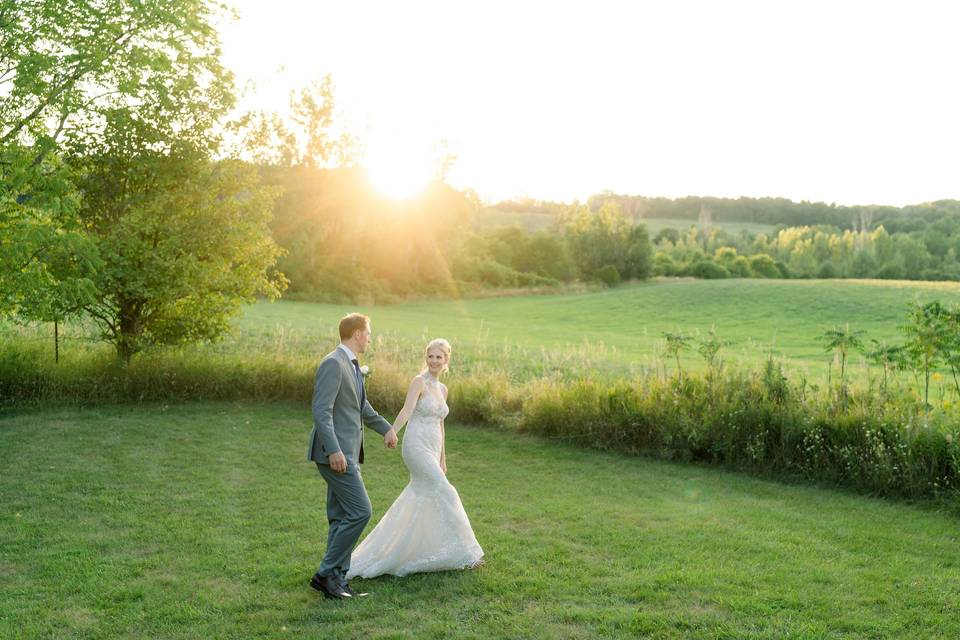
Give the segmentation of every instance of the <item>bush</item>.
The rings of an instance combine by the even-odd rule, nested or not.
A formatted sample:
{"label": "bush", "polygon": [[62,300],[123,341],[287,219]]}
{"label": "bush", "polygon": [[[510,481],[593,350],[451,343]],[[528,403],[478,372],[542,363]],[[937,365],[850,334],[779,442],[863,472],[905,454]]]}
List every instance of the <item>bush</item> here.
{"label": "bush", "polygon": [[752,277],[755,275],[750,266],[750,262],[745,256],[736,256],[729,266],[727,268],[733,276],[745,278]]}
{"label": "bush", "polygon": [[621,275],[615,266],[607,264],[598,269],[594,275],[595,278],[604,284],[609,287],[615,286],[621,282]]}
{"label": "bush", "polygon": [[887,279],[896,280],[903,279],[906,275],[903,265],[897,262],[895,262],[882,266],[874,276],[879,279]]}
{"label": "bush", "polygon": [[466,281],[479,282],[494,287],[512,287],[517,286],[518,278],[518,272],[492,259],[484,259],[469,257],[460,259],[455,264],[454,270],[458,278]]}
{"label": "bush", "polygon": [[828,260],[823,262],[818,270],[816,277],[820,279],[832,279],[838,277],[837,271],[831,261]]}
{"label": "bush", "polygon": [[654,260],[653,271],[654,275],[665,276],[672,276],[677,275],[679,269],[677,264],[670,255],[659,251],[655,256]]}
{"label": "bush", "polygon": [[520,430],[558,439],[580,446],[647,455],[672,460],[699,461],[818,482],[829,482],[874,494],[947,499],[954,508],[960,508],[960,434],[955,423],[944,429],[926,425],[905,409],[905,401],[878,405],[875,398],[861,397],[841,411],[826,400],[811,401],[788,384],[775,365],[753,375],[732,373],[715,380],[690,375],[681,381],[650,377],[607,385],[585,380],[574,384],[532,386],[526,394],[518,424]]}
{"label": "bush", "polygon": [[773,258],[765,254],[757,254],[749,258],[750,269],[757,277],[768,278],[781,278],[782,274],[778,268],[776,263]]}
{"label": "bush", "polygon": [[631,230],[628,237],[628,247],[623,265],[624,274],[627,278],[644,279],[649,278],[653,269],[653,246],[650,241],[646,225],[641,223],[634,226]]}
{"label": "bush", "polygon": [[695,277],[705,279],[717,279],[728,278],[732,275],[726,268],[710,260],[702,260],[691,267],[689,274]]}

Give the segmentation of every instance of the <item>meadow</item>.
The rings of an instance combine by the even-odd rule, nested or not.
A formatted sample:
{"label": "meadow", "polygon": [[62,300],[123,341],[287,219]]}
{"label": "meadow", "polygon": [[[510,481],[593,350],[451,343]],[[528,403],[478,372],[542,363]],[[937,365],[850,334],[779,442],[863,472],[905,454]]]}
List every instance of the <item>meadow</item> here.
{"label": "meadow", "polygon": [[[783,363],[788,373],[801,373],[811,379],[824,378],[832,360],[819,336],[837,325],[865,331],[864,340],[901,341],[909,303],[939,300],[946,304],[960,303],[960,283],[869,280],[778,280],[736,279],[724,280],[664,279],[605,290],[553,295],[521,295],[481,299],[422,301],[380,306],[320,304],[294,301],[262,302],[246,307],[234,323],[233,332],[218,343],[191,348],[201,355],[254,354],[312,364],[336,343],[336,322],[346,313],[357,310],[372,316],[374,340],[369,361],[396,362],[414,368],[421,346],[436,335],[449,338],[455,347],[453,374],[499,370],[518,380],[541,376],[623,378],[645,371],[671,369],[673,362],[663,358],[664,331],[702,337],[712,329],[728,344],[719,353],[730,368],[755,368],[772,356]],[[67,362],[110,348],[97,342],[91,326],[74,325],[61,328],[63,359]],[[37,325],[27,328],[5,325],[6,343],[28,344],[53,356],[52,325]],[[680,354],[683,368],[703,369],[703,361],[693,348]],[[853,376],[867,374],[864,359],[853,355]]]}
{"label": "meadow", "polygon": [[[454,424],[448,427],[449,477],[459,490],[488,562],[482,569],[357,581],[371,595],[356,602],[327,602],[305,584],[321,555],[326,532],[323,483],[304,455],[310,420],[307,407],[283,404],[187,403],[17,413],[0,419],[0,637],[14,639],[185,638],[736,638],[753,639],[956,638],[960,633],[960,550],[956,518],[919,506],[861,497],[822,488],[786,485],[720,470],[574,448],[519,434]],[[374,507],[373,525],[408,480],[399,455],[371,440],[364,473]]]}
{"label": "meadow", "polygon": [[[819,336],[836,325],[865,331],[865,337],[894,342],[903,338],[899,327],[905,323],[909,303],[940,300],[946,304],[960,302],[960,284],[869,280],[736,280],[710,281],[683,279],[654,281],[595,292],[561,295],[521,296],[454,301],[430,301],[378,307],[323,305],[299,302],[259,303],[247,308],[237,322],[234,336],[220,345],[223,350],[246,350],[302,353],[312,349],[317,356],[334,341],[333,328],[340,317],[353,309],[372,315],[376,340],[372,360],[386,356],[412,362],[420,345],[439,335],[453,341],[459,366],[492,368],[508,371],[520,379],[552,373],[568,376],[626,377],[644,370],[673,367],[663,359],[664,331],[702,336],[712,329],[729,344],[720,353],[731,368],[754,368],[772,356],[785,362],[786,368],[814,378],[824,377],[832,360]],[[693,349],[680,355],[683,367],[703,368],[703,360]],[[863,374],[862,357],[853,361]]]}
{"label": "meadow", "polygon": [[[910,372],[886,371],[851,353],[843,388],[839,383],[839,369],[819,338],[826,329],[845,323],[873,338],[896,341],[910,301],[938,299],[949,305],[958,299],[958,285],[875,281],[703,281],[669,280],[583,293],[449,301],[424,301],[372,308],[291,302],[261,303],[246,308],[230,336],[219,343],[144,352],[127,365],[117,362],[108,346],[91,341],[90,327],[69,326],[60,364],[53,361],[48,327],[14,328],[0,350],[0,399],[3,407],[97,406],[119,403],[206,401],[310,401],[315,364],[336,343],[335,324],[349,310],[368,311],[373,317],[374,343],[364,360],[373,370],[367,388],[384,410],[401,406],[409,378],[418,370],[422,347],[431,337],[444,336],[454,343],[452,369],[447,381],[455,398],[451,420],[541,435],[576,446],[683,461],[703,461],[733,469],[808,482],[826,482],[874,495],[935,499],[954,511],[960,510],[960,404],[950,372],[934,372],[927,397],[921,379]],[[718,354],[722,362],[709,367],[693,343],[677,363],[664,350],[664,331],[703,335],[711,327],[726,344]]]}

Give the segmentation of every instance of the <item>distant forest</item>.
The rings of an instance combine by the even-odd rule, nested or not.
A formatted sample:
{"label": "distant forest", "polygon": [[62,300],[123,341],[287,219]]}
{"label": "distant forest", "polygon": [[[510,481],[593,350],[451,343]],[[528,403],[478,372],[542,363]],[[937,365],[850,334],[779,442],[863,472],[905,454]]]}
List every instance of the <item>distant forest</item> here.
{"label": "distant forest", "polygon": [[[845,206],[820,202],[794,201],[784,198],[724,198],[691,196],[674,199],[602,192],[588,197],[586,204],[593,211],[597,211],[606,203],[616,203],[623,214],[635,223],[645,219],[662,218],[697,221],[703,209],[710,210],[713,222],[749,222],[778,226],[804,226],[827,225],[842,230],[871,230],[882,224],[889,233],[906,233],[920,231],[944,219],[960,219],[960,200],[942,200],[898,207],[882,205],[865,205]],[[501,201],[490,207],[495,210],[528,213],[556,213],[568,207],[566,203],[527,199]]]}
{"label": "distant forest", "polygon": [[[550,228],[562,230],[572,210],[581,215],[622,219],[635,228],[650,219],[662,227],[665,221],[677,221],[653,235],[654,253],[652,275],[710,278],[745,277],[780,278],[869,278],[923,280],[960,280],[960,200],[944,200],[901,207],[874,205],[844,206],[822,203],[796,202],[783,198],[742,198],[688,197],[674,199],[603,193],[592,195],[584,205],[528,200],[499,202],[483,214],[513,212],[520,221],[523,214],[550,214]],[[770,227],[769,231],[742,229],[735,233],[722,228],[728,223],[750,223]]]}
{"label": "distant forest", "polygon": [[[272,225],[274,239],[285,251],[277,266],[289,280],[289,295],[329,301],[364,300],[388,301],[417,295],[469,295],[481,289],[553,286],[579,281],[610,285],[656,275],[707,278],[864,278],[960,281],[960,202],[951,200],[904,207],[845,207],[775,198],[650,198],[602,193],[583,203],[516,201],[485,207],[471,191],[459,191],[439,181],[419,198],[400,204],[373,195],[359,171],[277,167],[261,171],[265,182],[280,188]],[[752,223],[765,230],[723,228],[724,223]],[[657,228],[649,233],[644,220],[657,222]]]}

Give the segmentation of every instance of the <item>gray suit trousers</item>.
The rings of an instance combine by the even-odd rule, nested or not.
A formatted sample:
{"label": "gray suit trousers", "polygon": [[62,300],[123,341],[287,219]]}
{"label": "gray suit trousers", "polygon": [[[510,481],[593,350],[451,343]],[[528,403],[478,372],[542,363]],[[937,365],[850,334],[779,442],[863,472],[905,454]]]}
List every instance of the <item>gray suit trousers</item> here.
{"label": "gray suit trousers", "polygon": [[327,513],[329,528],[326,552],[317,573],[322,576],[334,575],[344,579],[349,570],[352,551],[362,532],[372,515],[372,507],[364,485],[359,465],[350,463],[345,474],[338,474],[331,470],[329,465],[316,464],[327,485]]}

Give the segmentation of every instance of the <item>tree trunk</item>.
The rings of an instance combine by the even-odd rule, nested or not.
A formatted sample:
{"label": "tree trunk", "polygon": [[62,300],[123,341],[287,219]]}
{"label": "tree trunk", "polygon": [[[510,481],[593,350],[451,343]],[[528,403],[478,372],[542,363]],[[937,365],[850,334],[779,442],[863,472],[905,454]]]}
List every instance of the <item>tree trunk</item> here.
{"label": "tree trunk", "polygon": [[118,358],[126,365],[130,363],[134,352],[132,345],[125,339],[121,338],[116,344]]}
{"label": "tree trunk", "polygon": [[140,339],[143,330],[138,313],[134,304],[122,301],[120,304],[118,330],[116,338],[117,355],[125,364],[129,364],[134,354],[140,350]]}

